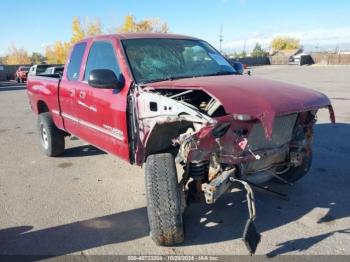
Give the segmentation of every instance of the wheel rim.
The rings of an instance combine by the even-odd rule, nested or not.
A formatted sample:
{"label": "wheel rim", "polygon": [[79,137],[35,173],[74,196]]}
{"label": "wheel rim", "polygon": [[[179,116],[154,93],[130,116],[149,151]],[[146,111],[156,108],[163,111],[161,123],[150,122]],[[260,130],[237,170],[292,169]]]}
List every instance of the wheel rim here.
{"label": "wheel rim", "polygon": [[40,136],[42,144],[45,149],[47,149],[49,144],[48,141],[48,136],[47,131],[43,124],[41,124],[40,127]]}

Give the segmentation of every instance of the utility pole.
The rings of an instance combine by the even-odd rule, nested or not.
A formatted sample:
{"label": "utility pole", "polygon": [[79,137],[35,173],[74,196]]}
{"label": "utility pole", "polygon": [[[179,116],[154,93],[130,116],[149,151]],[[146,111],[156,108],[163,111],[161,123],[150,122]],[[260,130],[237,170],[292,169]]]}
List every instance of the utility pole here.
{"label": "utility pole", "polygon": [[222,53],[222,49],[223,35],[223,28],[222,25],[220,29],[219,42],[219,49],[220,53]]}

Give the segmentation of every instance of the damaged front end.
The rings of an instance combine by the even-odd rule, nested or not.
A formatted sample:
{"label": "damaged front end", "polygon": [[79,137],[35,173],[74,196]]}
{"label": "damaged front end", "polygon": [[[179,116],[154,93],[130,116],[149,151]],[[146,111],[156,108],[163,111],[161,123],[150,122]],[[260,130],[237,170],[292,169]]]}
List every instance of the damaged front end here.
{"label": "damaged front end", "polygon": [[[249,216],[243,238],[250,252],[254,253],[261,236],[256,232],[253,222],[255,215],[254,199],[252,189],[269,192],[285,199],[284,195],[264,188],[259,185],[273,179],[286,183],[291,183],[287,176],[291,169],[301,167],[308,170],[309,166],[304,168],[303,163],[307,157],[311,158],[312,127],[316,121],[316,114],[318,109],[325,106],[316,105],[282,113],[263,108],[258,114],[246,113],[227,112],[224,105],[217,99],[200,88],[192,88],[176,89],[164,87],[160,88],[137,86],[132,91],[129,98],[129,111],[132,134],[130,135],[132,158],[137,164],[141,165],[149,155],[167,152],[171,152],[176,158],[177,163],[181,164],[184,170],[184,174],[181,182],[186,192],[187,202],[205,202],[209,204],[215,203],[220,196],[234,187],[246,190],[249,212]],[[334,119],[332,107],[328,105],[331,115]]]}

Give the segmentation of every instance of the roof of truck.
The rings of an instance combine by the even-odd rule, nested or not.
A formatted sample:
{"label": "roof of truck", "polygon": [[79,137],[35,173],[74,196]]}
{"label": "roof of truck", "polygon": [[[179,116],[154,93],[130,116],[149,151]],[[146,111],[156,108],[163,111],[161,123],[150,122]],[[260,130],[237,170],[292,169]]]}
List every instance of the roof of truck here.
{"label": "roof of truck", "polygon": [[197,38],[189,36],[176,34],[154,33],[121,33],[119,34],[101,35],[99,36],[87,38],[88,39],[111,38],[115,38],[123,40],[128,39],[143,39],[148,38],[153,39],[151,38],[157,39],[161,38],[162,39],[197,39]]}

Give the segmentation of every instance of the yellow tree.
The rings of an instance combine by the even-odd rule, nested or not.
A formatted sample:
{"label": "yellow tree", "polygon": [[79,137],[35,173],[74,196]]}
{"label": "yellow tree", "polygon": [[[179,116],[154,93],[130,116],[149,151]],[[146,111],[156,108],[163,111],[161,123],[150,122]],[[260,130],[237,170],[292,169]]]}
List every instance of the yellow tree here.
{"label": "yellow tree", "polygon": [[117,32],[151,32],[166,33],[169,31],[167,23],[160,20],[161,19],[155,18],[150,18],[142,20],[138,22],[136,21],[135,17],[131,15],[127,15],[124,19],[124,23],[119,27],[117,28]]}
{"label": "yellow tree", "polygon": [[85,32],[79,19],[80,18],[74,17],[72,23],[72,32],[71,43],[73,44],[85,38]]}
{"label": "yellow tree", "polygon": [[133,16],[132,15],[126,15],[124,19],[124,23],[116,30],[119,32],[136,32],[136,22]]}
{"label": "yellow tree", "polygon": [[91,22],[87,22],[85,26],[81,23],[79,18],[75,17],[72,22],[72,34],[70,42],[65,42],[57,41],[54,45],[47,48],[45,54],[47,58],[48,63],[57,64],[61,64],[65,63],[67,57],[70,49],[75,43],[89,36],[93,36],[97,35],[102,34],[102,27],[100,21],[96,20]]}
{"label": "yellow tree", "polygon": [[67,56],[70,49],[71,45],[68,43],[58,41],[52,46],[50,46],[46,48],[45,56],[47,57],[47,62],[50,64],[64,64],[66,61]]}
{"label": "yellow tree", "polygon": [[5,59],[4,59],[5,64],[13,65],[24,64],[30,64],[31,62],[30,56],[29,56],[27,51],[22,48],[18,48],[14,45],[13,44],[9,47],[8,52],[8,53]]}
{"label": "yellow tree", "polygon": [[272,40],[270,45],[272,49],[276,51],[281,50],[285,50],[296,49],[300,48],[300,42],[298,39],[290,37],[283,37],[277,36]]}
{"label": "yellow tree", "polygon": [[101,24],[99,20],[94,20],[96,21],[91,21],[91,22],[87,24],[85,31],[85,35],[88,36],[94,36],[101,35],[102,33],[102,28]]}

